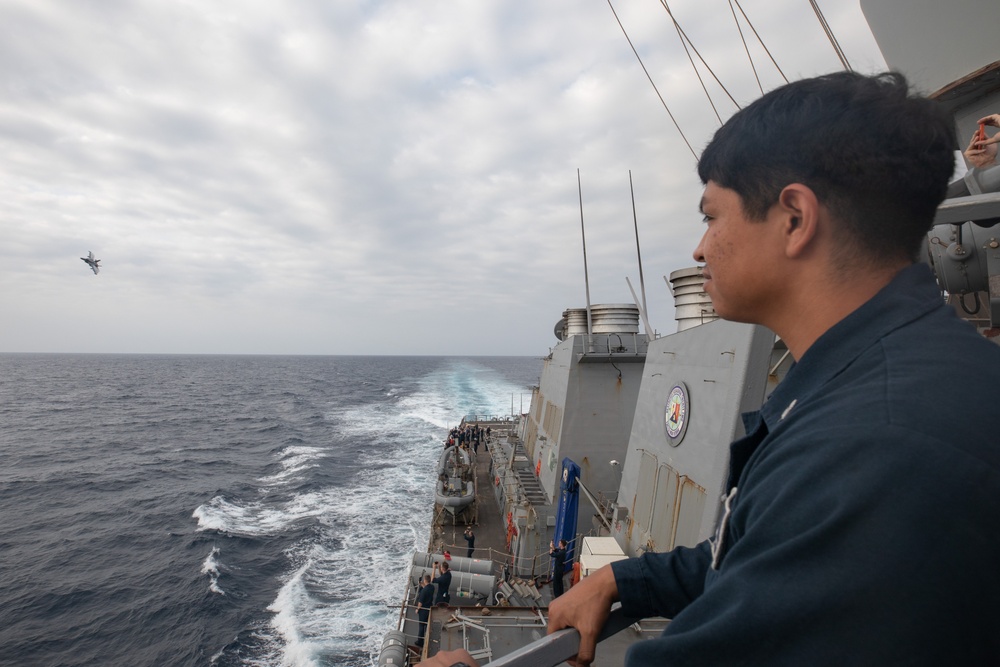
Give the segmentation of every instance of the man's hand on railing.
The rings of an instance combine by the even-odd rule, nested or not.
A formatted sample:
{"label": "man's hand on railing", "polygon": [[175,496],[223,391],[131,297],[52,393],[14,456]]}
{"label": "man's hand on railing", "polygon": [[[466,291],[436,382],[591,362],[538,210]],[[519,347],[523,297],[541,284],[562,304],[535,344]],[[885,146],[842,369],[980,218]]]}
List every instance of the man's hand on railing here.
{"label": "man's hand on railing", "polygon": [[548,634],[570,627],[575,628],[581,636],[578,654],[568,662],[575,667],[586,667],[594,661],[597,639],[608,618],[613,603],[618,600],[618,591],[611,565],[606,565],[570,588],[568,592],[554,600],[549,607]]}

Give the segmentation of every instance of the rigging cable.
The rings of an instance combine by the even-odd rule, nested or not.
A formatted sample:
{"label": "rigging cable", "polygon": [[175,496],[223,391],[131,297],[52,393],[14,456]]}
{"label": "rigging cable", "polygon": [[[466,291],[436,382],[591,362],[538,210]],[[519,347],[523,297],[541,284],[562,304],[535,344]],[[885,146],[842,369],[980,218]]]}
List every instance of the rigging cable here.
{"label": "rigging cable", "polygon": [[785,83],[789,82],[788,78],[784,74],[780,67],[762,39],[749,19],[739,2],[739,0],[733,0],[737,8],[739,8],[744,19],[753,32],[758,41],[764,49],[773,64],[781,76]]}
{"label": "rigging cable", "polygon": [[[713,78],[723,91],[729,98],[738,110],[742,108],[736,101],[708,64],[680,26],[679,23],[673,15],[666,1],[667,0],[660,0],[661,4],[667,12],[674,24],[678,32],[682,37],[682,41],[686,41]],[[687,51],[686,45],[684,50]]]}
{"label": "rigging cable", "polygon": [[675,127],[697,162],[698,156],[680,127],[652,79],[647,69],[628,35],[617,14],[610,0],[607,1],[619,25],[639,63],[668,114]]}
{"label": "rigging cable", "polygon": [[676,30],[679,38],[691,65],[708,100],[717,118],[720,125],[722,125],[722,119],[707,89],[700,73],[693,60],[687,46],[686,36],[681,29],[678,22],[674,18],[665,0],[661,0],[661,2],[673,21]]}
{"label": "rigging cable", "polygon": [[763,88],[758,74],[747,44],[740,24],[735,12],[733,5],[733,0],[729,0],[729,5],[735,22],[739,32],[749,62],[762,95],[764,94]]}
{"label": "rigging cable", "polygon": [[847,71],[853,71],[846,57],[828,24],[819,7],[816,0],[810,0],[810,3],[822,27],[842,64]]}

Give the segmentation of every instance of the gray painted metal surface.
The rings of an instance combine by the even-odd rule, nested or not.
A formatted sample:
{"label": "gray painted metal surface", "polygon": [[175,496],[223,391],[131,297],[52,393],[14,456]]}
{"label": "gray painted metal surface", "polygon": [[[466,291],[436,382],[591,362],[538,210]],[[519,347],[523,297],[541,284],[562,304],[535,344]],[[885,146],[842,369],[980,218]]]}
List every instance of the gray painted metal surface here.
{"label": "gray painted metal surface", "polygon": [[[728,444],[743,433],[740,413],[759,408],[765,396],[774,335],[764,328],[719,320],[650,342],[618,496],[620,511],[612,533],[630,556],[647,550],[665,551],[676,545],[692,545],[712,535],[728,468]],[[681,438],[672,440],[667,433],[665,421],[670,393],[677,386],[685,387],[688,427]]]}
{"label": "gray painted metal surface", "polygon": [[[555,667],[578,653],[580,634],[574,629],[565,629],[539,639],[501,658],[487,663],[491,667]],[[598,639],[599,642],[609,638],[633,624],[637,621],[623,615],[619,607],[611,613]]]}
{"label": "gray painted metal surface", "polygon": [[996,24],[998,6],[994,0],[956,0],[945,2],[938,0],[861,0],[861,8],[883,55],[890,68],[900,70],[925,93],[931,93],[999,59]]}

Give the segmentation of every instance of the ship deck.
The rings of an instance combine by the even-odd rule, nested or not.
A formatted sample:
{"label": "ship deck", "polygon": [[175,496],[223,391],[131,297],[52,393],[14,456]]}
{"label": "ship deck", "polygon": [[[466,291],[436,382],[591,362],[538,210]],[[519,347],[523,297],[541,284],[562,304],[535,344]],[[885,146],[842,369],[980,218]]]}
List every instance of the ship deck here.
{"label": "ship deck", "polygon": [[[464,648],[482,665],[509,654],[547,635],[547,608],[552,598],[547,579],[548,560],[545,556],[538,565],[539,575],[533,577],[509,578],[498,587],[509,599],[508,604],[495,604],[496,600],[483,601],[460,597],[453,589],[451,605],[431,608],[430,626],[424,650],[417,652],[412,644],[408,658],[411,665],[440,651]],[[492,561],[492,573],[500,581],[504,579],[504,567],[509,561],[506,520],[494,495],[491,450],[502,447],[501,441],[516,422],[481,421],[482,426],[491,425],[493,432],[491,440],[481,444],[474,458],[476,501],[472,510],[453,516],[438,507],[427,551],[439,554],[447,550],[455,557],[468,557],[468,546],[462,535],[467,526],[472,527],[476,537],[472,558]],[[656,636],[663,628],[662,623],[642,622],[601,643],[597,657],[620,662],[627,647],[638,639]],[[526,494],[535,495],[543,492],[534,479],[520,481]],[[409,638],[416,630],[415,618],[403,627]],[[519,446],[514,454],[523,453]]]}
{"label": "ship deck", "polygon": [[475,535],[475,549],[471,557],[479,559],[489,559],[496,564],[503,563],[507,558],[506,523],[492,491],[493,481],[490,468],[491,459],[490,452],[491,448],[499,446],[498,437],[494,435],[491,442],[481,444],[475,455],[476,474],[475,479],[476,500],[471,512],[453,518],[446,513],[436,516],[428,551],[432,553],[440,553],[446,550],[455,556],[468,556],[468,546],[463,536],[466,526],[470,524]]}

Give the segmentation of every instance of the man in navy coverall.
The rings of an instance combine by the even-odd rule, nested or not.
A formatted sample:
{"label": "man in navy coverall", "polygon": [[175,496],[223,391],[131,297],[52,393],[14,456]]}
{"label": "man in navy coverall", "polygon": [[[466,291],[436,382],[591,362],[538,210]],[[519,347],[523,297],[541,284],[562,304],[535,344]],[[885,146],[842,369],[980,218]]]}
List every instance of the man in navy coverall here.
{"label": "man in navy coverall", "polygon": [[699,160],[705,233],[693,256],[705,265],[705,289],[722,318],[765,325],[781,337],[797,362],[759,412],[743,415],[747,435],[732,444],[724,515],[715,538],[696,546],[619,561],[591,575],[550,605],[549,632],[575,626],[583,637],[574,665],[588,665],[595,659],[595,639],[615,600],[629,617],[672,617],[662,636],[632,645],[626,666],[712,666],[1000,665],[1000,350],[944,305],[930,269],[915,261],[952,172],[956,143],[950,118],[932,102],[910,94],[901,75],[840,73],[785,85],[734,115],[717,133]]}
{"label": "man in navy coverall", "polygon": [[424,643],[427,632],[430,609],[433,604],[433,599],[435,594],[430,575],[423,575],[420,580],[420,589],[417,598],[418,624],[418,637],[415,643],[417,647],[422,648]]}

